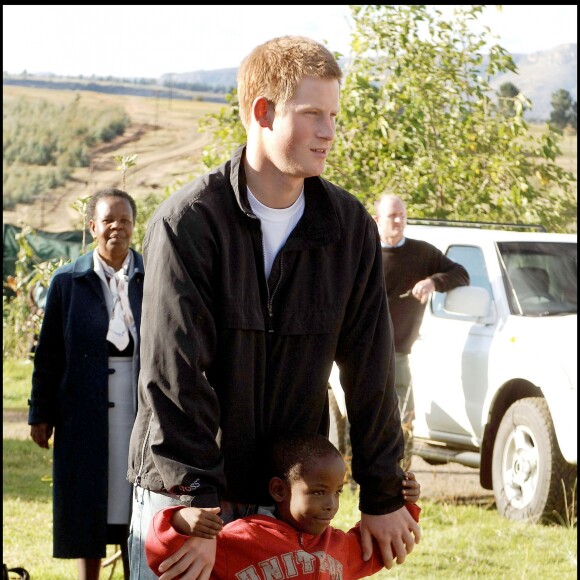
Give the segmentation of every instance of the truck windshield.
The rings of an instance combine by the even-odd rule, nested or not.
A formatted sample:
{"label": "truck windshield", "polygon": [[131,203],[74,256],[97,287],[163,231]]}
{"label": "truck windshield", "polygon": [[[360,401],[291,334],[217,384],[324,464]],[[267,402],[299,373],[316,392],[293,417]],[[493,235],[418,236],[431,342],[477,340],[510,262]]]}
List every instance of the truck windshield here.
{"label": "truck windshield", "polygon": [[577,244],[564,242],[517,241],[519,242],[498,242],[497,247],[505,267],[504,274],[504,281],[510,301],[510,308],[513,314],[528,316],[541,316],[577,313]]}

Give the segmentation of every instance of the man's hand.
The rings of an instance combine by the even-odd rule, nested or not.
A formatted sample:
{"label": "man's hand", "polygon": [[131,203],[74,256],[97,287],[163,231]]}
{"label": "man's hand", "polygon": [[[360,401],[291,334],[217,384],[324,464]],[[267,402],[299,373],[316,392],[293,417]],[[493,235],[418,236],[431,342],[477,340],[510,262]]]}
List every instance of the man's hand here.
{"label": "man's hand", "polygon": [[175,578],[179,578],[183,580],[209,580],[215,562],[216,552],[216,539],[209,540],[197,537],[192,537],[185,541],[181,548],[159,565],[160,580],[169,580]]}
{"label": "man's hand", "polygon": [[390,514],[378,515],[361,514],[361,533],[363,560],[368,561],[371,556],[373,547],[372,538],[374,537],[378,544],[385,568],[390,570],[396,558],[397,564],[401,564],[405,561],[406,555],[411,553],[415,544],[419,543],[421,535],[420,526],[415,521],[405,506]]}
{"label": "man's hand", "polygon": [[411,292],[412,295],[423,304],[428,300],[430,294],[436,290],[435,284],[431,278],[426,278],[416,283]]}

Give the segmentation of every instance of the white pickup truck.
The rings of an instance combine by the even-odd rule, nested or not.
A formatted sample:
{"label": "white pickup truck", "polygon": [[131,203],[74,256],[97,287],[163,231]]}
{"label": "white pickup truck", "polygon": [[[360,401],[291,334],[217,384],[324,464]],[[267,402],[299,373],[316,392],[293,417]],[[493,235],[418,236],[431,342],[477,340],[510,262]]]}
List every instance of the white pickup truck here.
{"label": "white pickup truck", "polygon": [[[434,293],[428,302],[419,336],[410,356],[415,404],[413,452],[432,464],[454,462],[479,468],[481,486],[494,491],[498,511],[509,520],[565,522],[571,508],[576,506],[577,456],[577,235],[467,227],[408,225],[404,235],[430,242],[469,271],[471,284],[446,293]],[[331,436],[342,446],[340,424],[347,419],[337,366],[331,374]]]}

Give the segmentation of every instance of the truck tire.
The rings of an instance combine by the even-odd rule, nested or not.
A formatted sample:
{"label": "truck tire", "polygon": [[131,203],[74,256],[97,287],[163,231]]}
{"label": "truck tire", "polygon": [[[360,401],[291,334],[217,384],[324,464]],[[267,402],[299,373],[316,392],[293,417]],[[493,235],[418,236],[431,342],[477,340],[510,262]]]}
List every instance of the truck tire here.
{"label": "truck tire", "polygon": [[543,398],[535,397],[522,399],[512,404],[502,419],[497,433],[492,456],[492,480],[497,509],[501,515],[512,521],[545,522],[557,522],[564,523],[570,519],[566,513],[567,507],[576,503],[567,496],[573,488],[574,467],[566,462],[560,452],[547,402]]}
{"label": "truck tire", "polygon": [[330,420],[329,433],[329,439],[340,452],[344,455],[347,449],[346,430],[347,418],[343,417],[333,392],[329,385],[328,391]]}

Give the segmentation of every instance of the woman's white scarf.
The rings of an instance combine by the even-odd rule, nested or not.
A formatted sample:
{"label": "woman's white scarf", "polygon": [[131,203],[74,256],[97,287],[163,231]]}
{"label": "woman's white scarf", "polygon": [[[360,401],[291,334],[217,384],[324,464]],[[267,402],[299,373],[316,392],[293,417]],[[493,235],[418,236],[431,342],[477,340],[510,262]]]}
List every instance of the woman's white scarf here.
{"label": "woman's white scarf", "polygon": [[129,345],[129,328],[134,326],[134,320],[128,297],[128,273],[132,256],[130,251],[123,263],[121,268],[117,271],[102,260],[98,253],[97,248],[94,251],[94,263],[96,273],[101,277],[109,291],[112,299],[111,316],[110,316],[107,340],[116,346],[118,350],[122,351]]}

